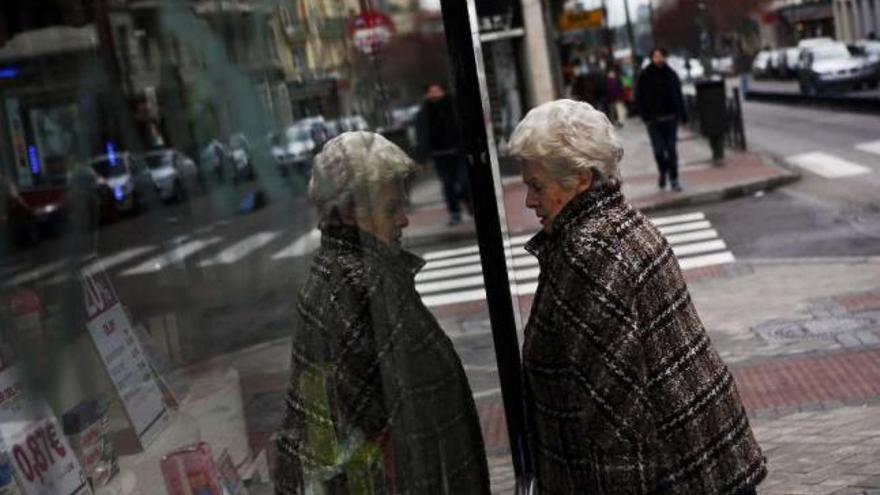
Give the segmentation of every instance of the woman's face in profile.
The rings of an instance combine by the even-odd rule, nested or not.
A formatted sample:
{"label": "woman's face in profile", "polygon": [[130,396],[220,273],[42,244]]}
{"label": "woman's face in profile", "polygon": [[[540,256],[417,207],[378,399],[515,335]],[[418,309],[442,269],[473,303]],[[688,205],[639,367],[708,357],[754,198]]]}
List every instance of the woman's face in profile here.
{"label": "woman's face in profile", "polygon": [[561,183],[547,171],[545,167],[539,162],[531,160],[525,160],[522,166],[522,172],[523,182],[527,185],[526,207],[532,209],[539,219],[544,231],[550,233],[553,222],[565,205],[581,192],[589,188],[590,184],[590,176],[581,177],[574,187],[567,187]]}
{"label": "woman's face in profile", "polygon": [[380,185],[373,196],[371,203],[361,208],[358,217],[358,227],[371,234],[383,243],[390,245],[399,245],[402,238],[402,231],[409,223],[406,208],[407,199],[404,181],[394,181]]}

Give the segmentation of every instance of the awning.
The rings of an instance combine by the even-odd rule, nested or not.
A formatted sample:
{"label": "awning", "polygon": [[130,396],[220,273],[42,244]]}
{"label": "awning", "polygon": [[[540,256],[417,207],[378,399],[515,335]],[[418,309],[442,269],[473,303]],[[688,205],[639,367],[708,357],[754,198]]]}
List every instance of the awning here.
{"label": "awning", "polygon": [[99,45],[98,37],[94,25],[90,24],[80,28],[68,26],[55,26],[22,32],[14,36],[0,50],[0,61],[20,60],[50,55],[96,50]]}
{"label": "awning", "polygon": [[820,1],[789,6],[782,8],[777,11],[778,15],[784,20],[790,24],[801,22],[817,21],[833,19],[833,9],[831,1]]}

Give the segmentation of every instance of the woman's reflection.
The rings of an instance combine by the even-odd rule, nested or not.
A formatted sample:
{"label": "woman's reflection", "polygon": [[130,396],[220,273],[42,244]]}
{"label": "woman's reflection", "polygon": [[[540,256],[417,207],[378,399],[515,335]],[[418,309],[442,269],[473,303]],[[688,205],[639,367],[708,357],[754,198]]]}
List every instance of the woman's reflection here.
{"label": "woman's reflection", "polygon": [[451,343],[415,291],[414,276],[425,262],[400,247],[401,231],[407,226],[405,180],[414,172],[414,163],[401,149],[374,132],[349,132],[330,140],[315,160],[308,195],[321,214],[322,241],[298,300],[299,323],[293,339],[292,366],[283,432],[278,436],[277,493],[378,494],[489,494],[488,473],[477,411],[461,363]]}

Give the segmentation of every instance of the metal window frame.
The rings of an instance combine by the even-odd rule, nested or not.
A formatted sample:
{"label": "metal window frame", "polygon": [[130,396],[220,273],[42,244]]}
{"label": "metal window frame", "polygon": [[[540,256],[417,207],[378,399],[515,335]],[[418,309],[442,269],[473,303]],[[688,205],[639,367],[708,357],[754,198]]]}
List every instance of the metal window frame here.
{"label": "metal window frame", "polygon": [[504,238],[506,234],[503,202],[499,203],[498,198],[503,198],[498,161],[493,143],[488,94],[485,76],[475,0],[441,0],[441,8],[454,85],[455,103],[464,151],[467,159],[475,222],[501,390],[513,465],[517,480],[515,494],[528,494],[532,476],[531,459],[524,403],[523,380],[517,325],[518,309],[514,304],[505,258]]}

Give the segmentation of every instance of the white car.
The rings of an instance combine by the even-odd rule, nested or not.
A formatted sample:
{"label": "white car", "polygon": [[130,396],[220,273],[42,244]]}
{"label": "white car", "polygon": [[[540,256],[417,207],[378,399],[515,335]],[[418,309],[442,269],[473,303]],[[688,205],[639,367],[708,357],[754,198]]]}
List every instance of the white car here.
{"label": "white car", "polygon": [[198,168],[193,160],[176,150],[172,149],[159,149],[148,152],[143,155],[148,171],[160,199],[164,201],[183,200],[188,196],[189,192],[200,185]]}
{"label": "white car", "polygon": [[103,205],[118,213],[134,213],[140,208],[141,193],[136,183],[136,176],[141,169],[138,157],[126,152],[96,156],[88,161],[88,165],[94,172],[96,176],[96,185],[100,195],[104,198]]}
{"label": "white car", "polygon": [[752,64],[752,73],[755,78],[769,77],[772,72],[772,52],[768,50],[761,50],[755,57]]}
{"label": "white car", "polygon": [[316,152],[317,145],[311,131],[311,125],[298,124],[287,128],[280,134],[272,138],[271,153],[282,176],[287,176],[294,171],[303,176],[307,176],[311,166],[311,161]]}
{"label": "white car", "polygon": [[236,182],[243,180],[254,180],[256,176],[251,156],[252,152],[249,140],[244,134],[239,133],[231,136],[229,140],[229,147],[231,159],[233,167],[233,181]]}

